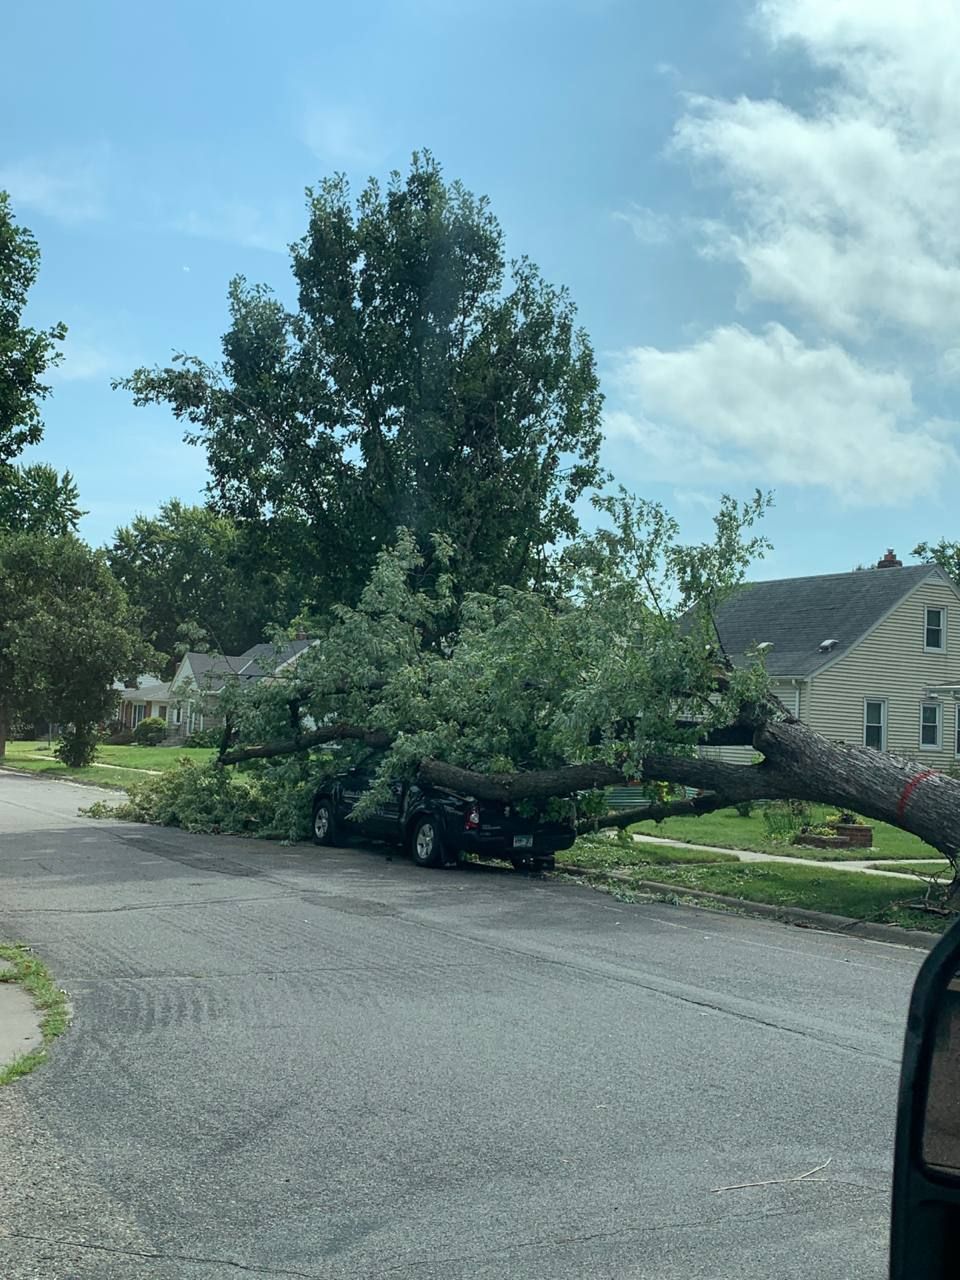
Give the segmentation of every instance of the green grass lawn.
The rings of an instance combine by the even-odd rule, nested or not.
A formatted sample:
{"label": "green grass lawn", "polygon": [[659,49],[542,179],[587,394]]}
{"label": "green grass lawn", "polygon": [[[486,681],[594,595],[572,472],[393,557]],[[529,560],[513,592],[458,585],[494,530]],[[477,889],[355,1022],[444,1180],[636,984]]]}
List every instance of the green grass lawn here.
{"label": "green grass lawn", "polygon": [[732,896],[746,901],[816,910],[863,920],[888,923],[935,932],[942,931],[956,917],[942,917],[913,908],[908,904],[919,899],[923,887],[918,883],[916,891],[905,881],[836,870],[823,870],[780,863],[667,866],[658,868],[654,879],[674,887],[679,895],[685,890],[700,890]]}
{"label": "green grass lawn", "polygon": [[[628,829],[633,832],[695,843],[776,853],[819,861],[939,858],[940,854],[917,837],[882,822],[873,822],[874,846],[871,850],[854,849],[826,850],[807,849],[774,842],[769,835],[759,809],[745,819],[731,807],[698,817],[670,817],[660,824],[649,821],[638,822]],[[825,806],[813,805],[811,809],[815,823],[820,823],[832,810]]]}
{"label": "green grass lawn", "polygon": [[69,767],[54,759],[44,758],[52,755],[52,750],[46,741],[8,741],[3,763],[12,768],[20,769],[54,778],[61,778],[123,790],[131,783],[143,780],[146,772],[173,768],[179,759],[185,757],[201,762],[211,759],[216,754],[213,748],[171,748],[103,745],[98,748],[97,763],[118,766],[109,769],[93,766],[77,769]]}
{"label": "green grass lawn", "polygon": [[934,862],[912,862],[890,865],[882,862],[869,864],[871,869],[895,871],[899,873],[912,873],[922,876],[927,879],[934,878],[940,881],[949,881],[952,871],[950,865],[944,859]]}
{"label": "green grass lawn", "polygon": [[574,865],[596,869],[624,867],[645,867],[678,864],[707,864],[737,861],[735,855],[716,852],[707,852],[670,846],[632,842],[628,844],[601,836],[581,838],[573,847],[556,855],[557,868]]}

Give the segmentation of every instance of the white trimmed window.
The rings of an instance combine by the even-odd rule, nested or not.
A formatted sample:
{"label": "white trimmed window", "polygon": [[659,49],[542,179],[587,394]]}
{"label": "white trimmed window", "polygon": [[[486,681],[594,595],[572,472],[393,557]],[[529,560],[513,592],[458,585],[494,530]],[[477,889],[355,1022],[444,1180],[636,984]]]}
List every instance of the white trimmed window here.
{"label": "white trimmed window", "polygon": [[940,749],[942,741],[942,703],[922,703],[920,710],[920,737],[919,744],[921,749],[932,750]]}
{"label": "white trimmed window", "polygon": [[886,750],[887,703],[885,699],[866,699],[864,705],[864,745],[877,750]]}
{"label": "white trimmed window", "polygon": [[946,652],[946,609],[941,607],[926,607],[925,612],[925,633],[924,646],[926,652]]}
{"label": "white trimmed window", "polygon": [[145,717],[146,707],[146,703],[135,703],[133,709],[133,726],[136,727]]}

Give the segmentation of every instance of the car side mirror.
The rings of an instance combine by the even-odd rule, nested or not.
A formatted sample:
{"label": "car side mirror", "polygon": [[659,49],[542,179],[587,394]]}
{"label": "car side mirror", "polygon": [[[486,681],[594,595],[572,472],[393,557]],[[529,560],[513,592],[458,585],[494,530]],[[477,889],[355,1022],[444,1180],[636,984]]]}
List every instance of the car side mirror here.
{"label": "car side mirror", "polygon": [[943,1280],[956,1275],[960,1253],[960,922],[952,926],[931,952],[919,971],[911,997],[900,1084],[893,1189],[890,1278],[896,1280]]}

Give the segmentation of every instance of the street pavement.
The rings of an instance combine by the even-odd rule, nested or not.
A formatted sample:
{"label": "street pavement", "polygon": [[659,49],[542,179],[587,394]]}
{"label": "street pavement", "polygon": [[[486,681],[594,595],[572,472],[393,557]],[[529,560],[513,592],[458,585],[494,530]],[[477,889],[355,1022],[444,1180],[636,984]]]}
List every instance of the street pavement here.
{"label": "street pavement", "polygon": [[[262,1277],[410,1280],[788,1280],[824,1276],[879,1280],[885,1275],[895,1097],[907,998],[923,953],[660,903],[630,905],[589,889],[478,866],[430,872],[374,851],[290,847],[80,818],[77,809],[99,795],[91,789],[0,773],[0,938],[33,944],[70,995],[75,1021],[40,1070],[0,1091],[0,1275],[6,1280],[233,1280]],[[792,1179],[830,1160],[810,1179]]]}

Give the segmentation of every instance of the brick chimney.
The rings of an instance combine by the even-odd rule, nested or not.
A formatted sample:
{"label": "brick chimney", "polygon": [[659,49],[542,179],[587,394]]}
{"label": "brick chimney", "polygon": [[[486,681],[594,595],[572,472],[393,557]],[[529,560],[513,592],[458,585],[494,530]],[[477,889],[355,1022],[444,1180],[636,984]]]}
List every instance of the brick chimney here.
{"label": "brick chimney", "polygon": [[882,559],[878,562],[876,567],[880,569],[902,567],[902,563],[896,556],[893,549],[888,549]]}

